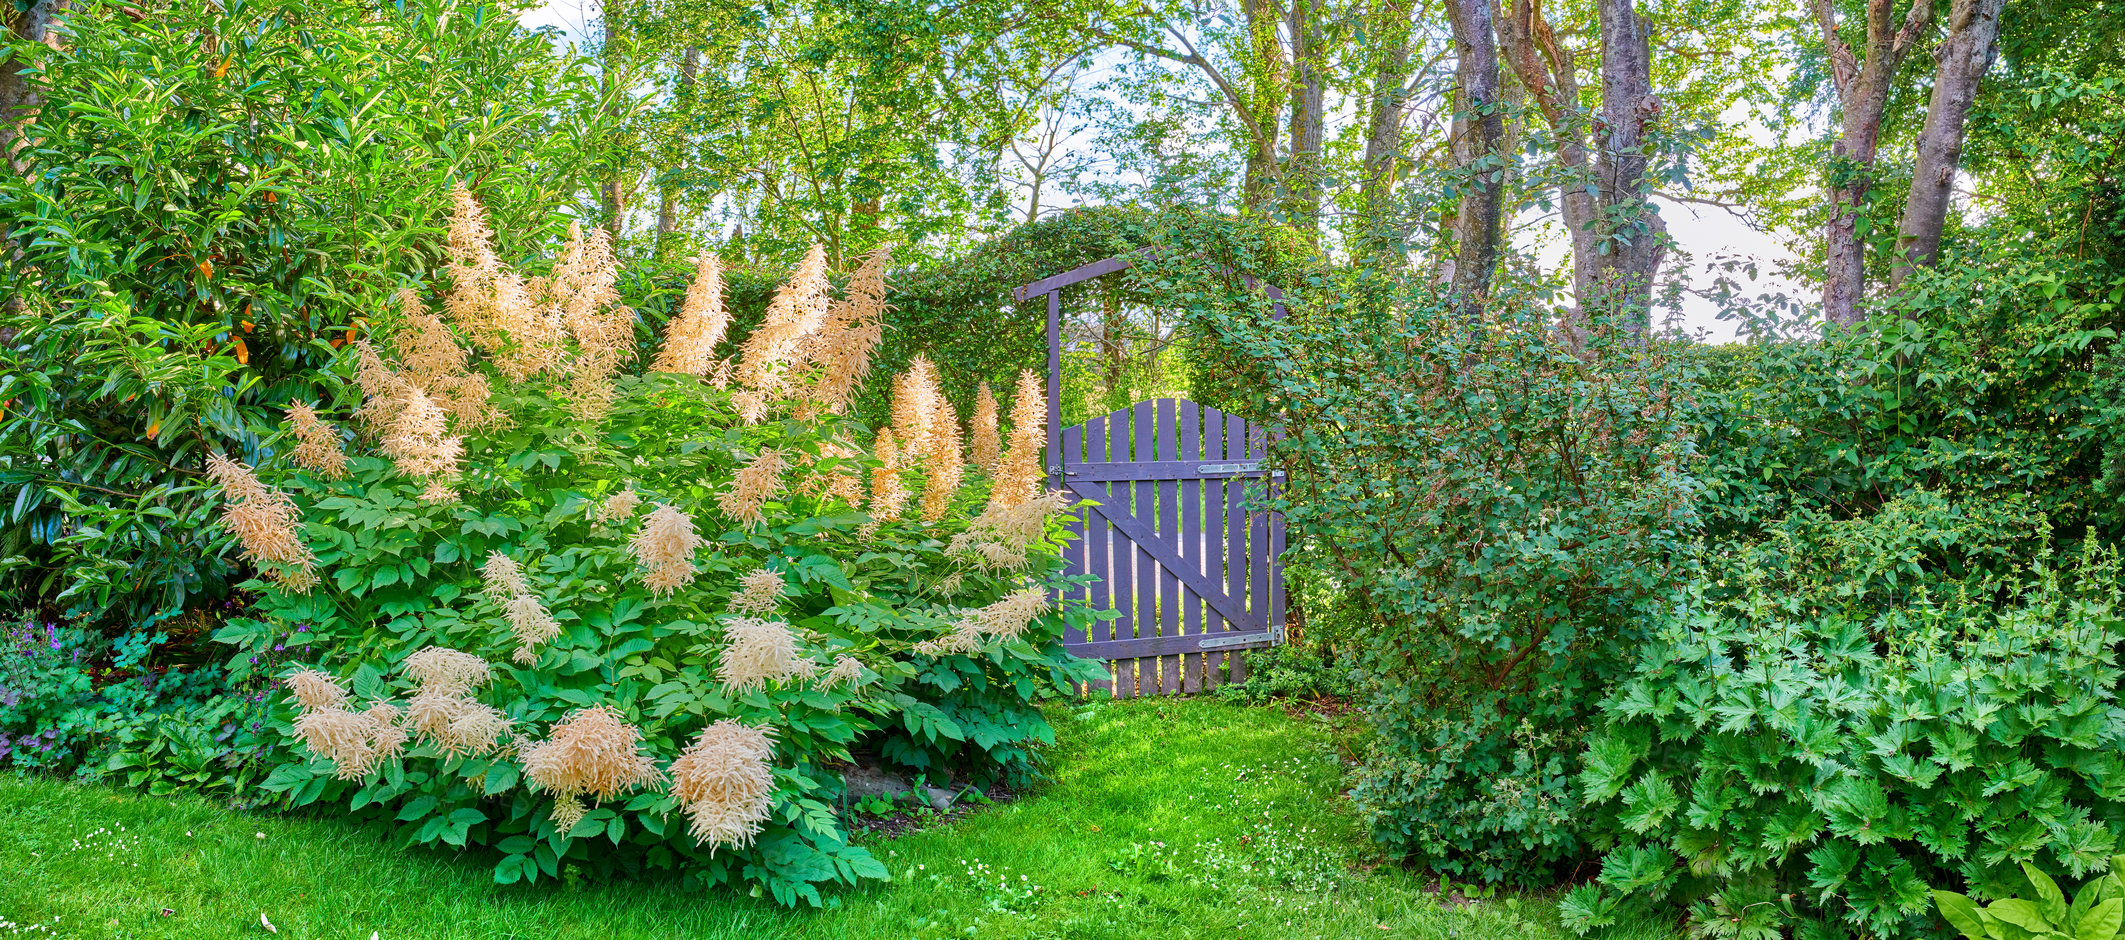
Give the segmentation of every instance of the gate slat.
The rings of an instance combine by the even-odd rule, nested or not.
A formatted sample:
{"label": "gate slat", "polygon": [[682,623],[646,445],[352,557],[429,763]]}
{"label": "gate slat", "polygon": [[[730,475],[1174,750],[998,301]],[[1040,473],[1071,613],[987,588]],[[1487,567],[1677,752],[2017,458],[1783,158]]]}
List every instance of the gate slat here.
{"label": "gate slat", "polygon": [[[1114,580],[1108,523],[1096,510],[1087,510],[1085,517],[1085,541],[1087,548],[1087,570],[1099,578],[1087,590],[1092,611],[1111,610],[1114,605],[1113,590]],[[1084,439],[1090,456],[1105,458],[1106,418],[1100,416],[1084,424]],[[1113,640],[1113,621],[1095,621],[1086,628],[1091,641]],[[1090,688],[1102,688],[1112,694],[1114,685],[1111,674],[1103,681],[1091,683]]]}
{"label": "gate slat", "polygon": [[[1120,615],[1115,621],[1115,639],[1134,639],[1137,635],[1134,570],[1138,550],[1130,539],[1117,533],[1111,542],[1114,559],[1113,572],[1115,587],[1114,605]],[[1129,430],[1131,416],[1125,412],[1108,416],[1109,461],[1131,460]],[[1115,696],[1130,697],[1138,694],[1137,670],[1134,660],[1116,660],[1115,665]],[[1116,482],[1103,486],[1107,495],[1106,514],[1111,516],[1128,511],[1126,501],[1131,488],[1129,484]]]}
{"label": "gate slat", "polygon": [[[1082,537],[1070,540],[1064,547],[1065,576],[1089,575],[1088,539]],[[1081,456],[1083,426],[1074,426],[1064,430],[1061,436],[1062,450],[1066,463]],[[1056,609],[1062,609],[1062,601],[1090,602],[1089,593],[1081,588],[1060,590]],[[1088,642],[1092,639],[1086,629],[1066,625],[1064,640],[1065,644]]]}
{"label": "gate slat", "polygon": [[[1237,603],[1244,604],[1248,595],[1247,586],[1249,577],[1244,504],[1245,479],[1232,479],[1225,482],[1225,512],[1227,555],[1227,586],[1229,594]],[[1228,420],[1226,424],[1225,453],[1228,461],[1245,459],[1249,455],[1246,442],[1247,424],[1238,420]],[[1228,655],[1228,678],[1235,683],[1243,680],[1245,667],[1245,653],[1235,652]],[[1251,623],[1233,623],[1230,629],[1245,630]]]}
{"label": "gate slat", "polygon": [[[1163,636],[1173,637],[1179,634],[1180,585],[1179,572],[1162,569],[1158,581],[1160,619]],[[1162,536],[1170,537],[1178,555],[1182,533],[1178,526],[1176,481],[1164,480],[1157,483],[1157,518]],[[1177,460],[1175,399],[1165,398],[1157,402],[1157,460]],[[1160,656],[1161,694],[1176,694],[1181,691],[1179,655]]]}
{"label": "gate slat", "polygon": [[[1136,551],[1136,599],[1138,615],[1136,621],[1139,637],[1156,635],[1158,623],[1158,564],[1144,547],[1131,541]],[[1153,402],[1141,402],[1132,407],[1131,421],[1134,443],[1130,460],[1155,460],[1154,451],[1155,416]],[[1149,528],[1155,528],[1155,484],[1150,481],[1138,481],[1133,486],[1133,497],[1128,510],[1131,516]],[[1140,693],[1155,692],[1158,678],[1156,660],[1138,660]]]}
{"label": "gate slat", "polygon": [[[1222,527],[1225,483],[1207,479],[1201,483],[1204,516],[1200,528],[1204,549],[1204,571],[1207,582],[1222,585],[1228,547],[1222,533]],[[1201,414],[1203,455],[1206,462],[1225,460],[1224,429],[1228,416],[1218,410],[1205,408]],[[1221,651],[1203,655],[1204,689],[1211,690],[1223,685],[1223,673],[1229,653]],[[1203,611],[1205,633],[1224,632],[1231,626],[1206,602]]]}
{"label": "gate slat", "polygon": [[[1178,489],[1180,521],[1181,556],[1189,563],[1190,573],[1200,576],[1203,570],[1202,489],[1201,480],[1187,479],[1180,482]],[[1203,461],[1203,455],[1198,406],[1190,402],[1181,402],[1178,418],[1179,459],[1185,461]],[[1199,636],[1205,633],[1201,600],[1195,591],[1184,584],[1181,588],[1181,635]],[[1185,653],[1180,656],[1181,690],[1192,694],[1201,690],[1204,655],[1200,653]]]}

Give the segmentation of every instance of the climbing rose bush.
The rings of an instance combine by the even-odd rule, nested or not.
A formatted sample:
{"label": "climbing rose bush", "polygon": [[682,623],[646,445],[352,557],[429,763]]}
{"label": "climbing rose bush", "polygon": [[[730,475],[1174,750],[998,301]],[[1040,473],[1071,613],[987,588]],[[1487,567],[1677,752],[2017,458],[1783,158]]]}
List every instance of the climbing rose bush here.
{"label": "climbing rose bush", "polygon": [[888,877],[879,860],[849,843],[835,804],[852,747],[938,778],[1025,775],[1051,732],[1033,703],[1089,678],[1094,667],[1062,652],[1064,626],[1090,615],[1050,603],[1060,579],[1061,497],[1038,492],[1042,387],[1022,375],[1007,435],[987,400],[969,434],[932,365],[920,360],[894,384],[893,425],[873,433],[845,415],[881,339],[886,256],[873,254],[835,298],[817,249],[797,265],[760,325],[733,344],[715,258],[707,257],[653,357],[637,354],[637,321],[614,294],[615,262],[602,232],[576,233],[545,276],[525,276],[498,261],[479,205],[460,190],[441,290],[405,289],[383,344],[357,343],[344,356],[360,393],[351,436],[309,404],[289,409],[285,461],[258,468],[216,457],[223,525],[258,570],[256,616],[220,631],[240,675],[295,653],[304,666],[282,671],[284,747],[265,786],[293,805],[334,806],[411,842],[492,849],[498,882],[675,868],[694,884],[746,885],[785,904],[821,902],[820,886]]}

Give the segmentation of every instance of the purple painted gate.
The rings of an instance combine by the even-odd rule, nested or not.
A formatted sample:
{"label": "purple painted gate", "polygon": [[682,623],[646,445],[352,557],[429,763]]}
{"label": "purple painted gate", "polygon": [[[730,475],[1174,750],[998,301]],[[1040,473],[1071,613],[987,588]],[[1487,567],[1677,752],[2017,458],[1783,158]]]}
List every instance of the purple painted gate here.
{"label": "purple painted gate", "polygon": [[1285,545],[1282,520],[1279,514],[1250,510],[1249,498],[1267,493],[1276,480],[1262,469],[1265,437],[1243,419],[1183,400],[1163,399],[1141,403],[1061,432],[1060,477],[1072,495],[1100,504],[1087,511],[1077,539],[1065,552],[1070,574],[1092,574],[1100,580],[1072,595],[1098,610],[1115,609],[1121,616],[1066,637],[1066,647],[1079,656],[1113,662],[1112,693],[1118,696],[1196,692],[1222,683],[1246,678],[1244,650],[1269,646],[1280,639],[1285,595],[1279,558]]}
{"label": "purple painted gate", "polygon": [[[1070,574],[1093,574],[1099,580],[1071,596],[1120,615],[1065,637],[1067,649],[1079,656],[1113,662],[1111,680],[1097,684],[1120,696],[1193,692],[1246,678],[1245,650],[1281,643],[1285,600],[1280,557],[1285,546],[1282,516],[1250,508],[1249,499],[1273,492],[1279,476],[1263,468],[1267,436],[1243,419],[1178,399],[1150,400],[1067,429],[1061,425],[1061,295],[1067,286],[1129,268],[1136,259],[1125,254],[1018,287],[1013,297],[1020,302],[1046,295],[1048,338],[1049,471],[1051,483],[1098,505],[1088,511],[1067,554]],[[1260,283],[1282,317],[1282,291]]]}

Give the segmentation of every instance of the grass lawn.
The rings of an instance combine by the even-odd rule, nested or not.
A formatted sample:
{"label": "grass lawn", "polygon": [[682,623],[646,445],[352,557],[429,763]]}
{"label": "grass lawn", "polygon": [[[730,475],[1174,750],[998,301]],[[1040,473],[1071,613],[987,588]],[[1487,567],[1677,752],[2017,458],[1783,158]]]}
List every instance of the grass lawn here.
{"label": "grass lawn", "polygon": [[861,892],[840,891],[835,909],[795,912],[728,892],[687,893],[668,883],[494,885],[488,859],[392,849],[380,837],[329,818],[288,818],[26,777],[0,777],[0,937],[262,938],[261,913],[286,937],[400,940],[595,938],[817,938],[1436,937],[1445,940],[1543,940],[1565,937],[1548,902],[1514,898],[1442,906],[1420,879],[1392,866],[1375,867],[1338,784],[1332,728],[1273,709],[1240,707],[1207,700],[1138,701],[1055,707],[1061,742],[1052,755],[1052,777],[1022,799],[951,824],[872,845],[894,879]]}

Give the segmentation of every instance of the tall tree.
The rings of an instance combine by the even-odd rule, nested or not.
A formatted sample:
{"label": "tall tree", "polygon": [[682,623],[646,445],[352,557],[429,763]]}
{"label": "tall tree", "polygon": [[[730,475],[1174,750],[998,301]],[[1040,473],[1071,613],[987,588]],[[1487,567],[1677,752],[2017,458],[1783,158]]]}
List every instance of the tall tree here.
{"label": "tall tree", "polygon": [[1395,187],[1405,163],[1403,137],[1410,90],[1412,27],[1409,0],[1375,0],[1370,37],[1378,51],[1368,105],[1360,191],[1365,223],[1370,229],[1359,234],[1359,248],[1362,255],[1399,267],[1407,257],[1397,233],[1384,230],[1390,223]]}
{"label": "tall tree", "polygon": [[1915,267],[1932,265],[1938,257],[1942,233],[1964,144],[1967,120],[1981,81],[1996,59],[2001,16],[2006,0],[1954,0],[1949,16],[1947,37],[1936,53],[1937,67],[1923,127],[1918,137],[1911,190],[1899,223],[1896,263],[1889,283],[1898,288]]}
{"label": "tall tree", "polygon": [[1840,136],[1833,148],[1829,171],[1830,215],[1825,228],[1826,266],[1823,299],[1825,315],[1831,324],[1850,325],[1864,320],[1865,247],[1858,230],[1876,173],[1883,117],[1898,69],[1931,24],[1934,0],[1913,0],[1899,27],[1894,12],[1895,0],[1867,0],[1863,60],[1841,36],[1833,0],[1814,0],[1813,10],[1830,58],[1832,80],[1841,108]]}
{"label": "tall tree", "polygon": [[1667,247],[1666,227],[1652,201],[1647,179],[1654,142],[1650,134],[1664,107],[1652,90],[1649,25],[1636,11],[1632,0],[1600,0],[1599,16],[1602,45],[1602,118],[1596,130],[1597,256],[1592,294],[1581,301],[1584,306],[1621,320],[1637,334],[1650,330],[1650,295]]}
{"label": "tall tree", "polygon": [[1536,0],[1515,0],[1497,27],[1505,58],[1544,121],[1557,163],[1556,178],[1561,214],[1571,240],[1576,319],[1566,329],[1576,335],[1592,312],[1619,318],[1627,328],[1642,334],[1650,328],[1651,294],[1669,241],[1647,176],[1658,144],[1653,131],[1665,108],[1652,89],[1651,27],[1628,0],[1602,0],[1597,10],[1601,40],[1599,120],[1591,122],[1581,105],[1575,55],[1561,44]]}
{"label": "tall tree", "polygon": [[1327,47],[1321,4],[1316,0],[1290,0],[1286,26],[1292,70],[1290,93],[1290,161],[1286,171],[1285,220],[1309,239],[1319,241],[1323,191],[1323,150],[1325,135],[1325,83],[1323,54]]}
{"label": "tall tree", "polygon": [[1534,0],[1514,0],[1497,24],[1502,50],[1520,85],[1528,92],[1548,127],[1548,135],[1557,159],[1557,186],[1561,215],[1571,241],[1574,294],[1582,307],[1595,294],[1598,260],[1596,221],[1596,193],[1589,165],[1585,115],[1579,104],[1580,93],[1574,57],[1570,50],[1559,43],[1555,31]]}
{"label": "tall tree", "polygon": [[1506,167],[1504,115],[1501,110],[1499,69],[1491,0],[1450,0],[1448,10],[1457,56],[1456,124],[1454,154],[1463,189],[1455,221],[1455,254],[1452,278],[1452,292],[1465,312],[1477,312],[1487,297],[1502,249]]}

